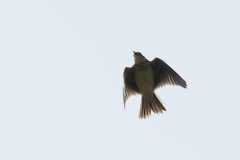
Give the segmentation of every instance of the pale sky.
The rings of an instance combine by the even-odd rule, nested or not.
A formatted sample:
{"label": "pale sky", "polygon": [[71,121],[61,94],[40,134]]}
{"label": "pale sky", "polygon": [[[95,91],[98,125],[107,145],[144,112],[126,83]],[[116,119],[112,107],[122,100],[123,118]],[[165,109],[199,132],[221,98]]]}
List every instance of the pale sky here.
{"label": "pale sky", "polygon": [[[107,1],[80,1],[72,0],[68,1],[44,0],[40,1],[20,0],[9,0],[0,2],[0,121],[0,160],[7,160],[148,160],[240,160],[240,107],[239,103],[240,77],[240,2],[236,0],[225,0],[199,1],[185,0],[141,1],[137,0]],[[187,82],[188,88],[175,87],[171,86],[159,89],[155,92],[167,106],[167,111],[162,114],[152,114],[149,118],[142,120],[138,118],[140,107],[141,96],[132,97],[127,103],[124,111],[122,89],[124,68],[133,66],[133,51],[140,51],[149,61],[157,57],[163,60],[169,65]]]}

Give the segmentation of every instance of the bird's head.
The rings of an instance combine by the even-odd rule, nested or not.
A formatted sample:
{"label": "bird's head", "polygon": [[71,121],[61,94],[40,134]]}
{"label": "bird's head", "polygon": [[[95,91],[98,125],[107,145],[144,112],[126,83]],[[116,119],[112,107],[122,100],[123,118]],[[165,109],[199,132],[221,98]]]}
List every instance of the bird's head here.
{"label": "bird's head", "polygon": [[146,60],[148,60],[139,52],[134,52],[133,50],[134,54],[135,64],[141,63],[142,62]]}

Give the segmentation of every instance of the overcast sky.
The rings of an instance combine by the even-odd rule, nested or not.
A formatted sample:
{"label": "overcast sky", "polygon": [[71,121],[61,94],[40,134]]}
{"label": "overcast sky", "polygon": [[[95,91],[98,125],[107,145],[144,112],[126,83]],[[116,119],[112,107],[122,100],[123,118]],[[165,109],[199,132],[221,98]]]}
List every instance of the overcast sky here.
{"label": "overcast sky", "polygon": [[[51,0],[34,1],[26,0],[6,0],[0,2],[0,142],[0,160],[157,160],[240,160],[240,107],[239,103],[240,77],[240,2],[236,0],[204,0],[200,1],[186,0],[139,1],[135,0],[110,1],[104,0],[57,1]],[[167,106],[167,111],[162,114],[153,114],[145,120],[138,119],[141,97],[137,96],[130,98],[124,111],[122,92],[124,67],[130,67],[134,64],[133,51],[140,51],[149,61],[157,57],[163,60],[169,65],[187,82],[188,88],[174,87],[170,86],[156,90],[156,93]]]}

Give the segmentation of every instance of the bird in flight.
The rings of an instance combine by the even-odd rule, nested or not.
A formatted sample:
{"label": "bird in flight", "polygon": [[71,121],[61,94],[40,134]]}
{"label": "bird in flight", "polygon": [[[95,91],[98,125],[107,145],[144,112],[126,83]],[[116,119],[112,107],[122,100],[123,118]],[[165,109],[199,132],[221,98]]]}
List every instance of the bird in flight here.
{"label": "bird in flight", "polygon": [[142,96],[141,104],[140,109],[139,118],[142,119],[150,116],[152,111],[157,114],[163,112],[161,111],[166,111],[166,107],[159,97],[158,98],[154,92],[155,89],[160,88],[167,85],[177,85],[186,88],[187,86],[185,80],[178,75],[175,71],[162,60],[156,57],[153,61],[148,61],[140,52],[136,52],[132,51],[134,52],[134,56],[135,64],[130,68],[126,67],[123,74],[124,83],[123,90],[123,94],[124,108],[127,100],[134,95],[141,94]]}

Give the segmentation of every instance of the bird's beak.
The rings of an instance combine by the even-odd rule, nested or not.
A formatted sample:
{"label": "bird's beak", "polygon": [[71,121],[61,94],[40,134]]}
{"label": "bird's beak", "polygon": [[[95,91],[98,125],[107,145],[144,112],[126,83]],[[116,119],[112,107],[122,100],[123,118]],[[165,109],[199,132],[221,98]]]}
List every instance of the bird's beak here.
{"label": "bird's beak", "polygon": [[136,56],[136,52],[134,51],[133,50],[134,56]]}

